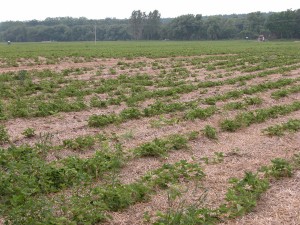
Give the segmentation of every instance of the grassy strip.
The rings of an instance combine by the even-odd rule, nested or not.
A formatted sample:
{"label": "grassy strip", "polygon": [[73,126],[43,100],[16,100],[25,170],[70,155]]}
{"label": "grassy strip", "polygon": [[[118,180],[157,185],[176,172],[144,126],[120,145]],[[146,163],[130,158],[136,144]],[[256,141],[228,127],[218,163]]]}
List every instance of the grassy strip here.
{"label": "grassy strip", "polygon": [[291,119],[286,122],[279,125],[278,124],[264,129],[263,130],[262,132],[270,136],[281,136],[285,134],[283,133],[287,131],[292,132],[296,132],[300,130],[300,120],[298,119]]}
{"label": "grassy strip", "polygon": [[244,112],[239,114],[233,119],[226,119],[222,121],[220,125],[222,130],[225,131],[233,132],[243,127],[247,127],[255,123],[261,123],[267,120],[272,118],[276,118],[281,115],[286,115],[290,113],[295,111],[300,110],[300,103],[299,101],[295,101],[291,104],[283,105],[279,105],[273,106],[269,108],[264,109],[260,109],[248,112]]}

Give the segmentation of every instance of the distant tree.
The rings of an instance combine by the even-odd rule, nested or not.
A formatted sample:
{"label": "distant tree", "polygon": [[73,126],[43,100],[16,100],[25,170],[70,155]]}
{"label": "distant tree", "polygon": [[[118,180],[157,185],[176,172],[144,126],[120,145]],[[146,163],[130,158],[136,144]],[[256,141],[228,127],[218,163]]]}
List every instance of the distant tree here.
{"label": "distant tree", "polygon": [[216,40],[220,38],[221,36],[221,18],[217,16],[212,16],[214,17],[209,17],[207,21],[206,20],[207,26],[207,37],[212,40]]}
{"label": "distant tree", "polygon": [[168,35],[170,39],[186,40],[190,40],[197,39],[197,34],[199,34],[201,29],[201,16],[199,15],[195,17],[194,15],[190,14],[186,15],[184,15],[177,17],[171,21],[169,25],[168,26]]}
{"label": "distant tree", "polygon": [[153,12],[149,12],[148,16],[147,14],[146,16],[144,25],[143,30],[143,38],[149,40],[159,39],[160,38],[161,20],[161,15],[158,10],[154,10]]}
{"label": "distant tree", "polygon": [[138,40],[142,38],[143,31],[145,19],[146,19],[146,15],[145,13],[140,11],[141,10],[136,10],[132,12],[130,19],[130,26],[132,33],[133,38],[136,40]]}
{"label": "distant tree", "polygon": [[260,12],[259,11],[257,12],[249,13],[247,16],[247,21],[245,30],[247,30],[249,38],[256,38],[265,31],[265,23],[266,19],[264,15]]}

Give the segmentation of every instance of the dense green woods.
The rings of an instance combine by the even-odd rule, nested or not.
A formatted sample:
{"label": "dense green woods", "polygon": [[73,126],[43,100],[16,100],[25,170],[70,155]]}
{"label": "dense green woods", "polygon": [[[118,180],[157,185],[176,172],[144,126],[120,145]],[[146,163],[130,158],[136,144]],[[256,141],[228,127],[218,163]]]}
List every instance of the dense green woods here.
{"label": "dense green woods", "polygon": [[156,10],[152,12],[146,13],[139,10],[133,11],[129,19],[121,19],[109,18],[98,20],[93,20],[82,17],[80,18],[62,17],[58,18],[48,18],[43,21],[34,20],[21,22],[22,21],[9,21],[0,23],[0,41],[24,42],[41,41],[92,41],[95,37],[95,27],[98,41],[107,40],[162,40],[166,39],[175,40],[209,40],[232,39],[243,39],[247,37],[250,39],[256,39],[261,33],[268,39],[275,39],[282,38],[287,39],[300,38],[300,9],[297,10],[289,10],[276,13],[269,13],[255,12],[247,14],[233,15],[202,16],[201,14],[195,15],[190,14],[181,16],[174,18],[161,18],[161,14]]}

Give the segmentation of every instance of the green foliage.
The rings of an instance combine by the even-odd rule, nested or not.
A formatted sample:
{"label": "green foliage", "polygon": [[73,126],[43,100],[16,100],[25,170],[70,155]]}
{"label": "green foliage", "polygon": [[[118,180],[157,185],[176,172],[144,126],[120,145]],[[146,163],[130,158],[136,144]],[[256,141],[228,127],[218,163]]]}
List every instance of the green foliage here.
{"label": "green foliage", "polygon": [[299,130],[300,130],[300,120],[296,119],[290,119],[288,122],[280,124],[280,125],[277,124],[264,129],[263,130],[262,132],[270,136],[279,136],[284,135],[285,130],[286,131],[295,132]]}
{"label": "green foliage", "polygon": [[107,101],[101,100],[97,97],[95,96],[93,96],[90,101],[90,106],[93,107],[102,108],[106,108],[108,105]]}
{"label": "green foliage", "polygon": [[93,191],[93,195],[97,196],[97,198],[96,202],[100,202],[105,204],[109,210],[113,211],[117,211],[126,208],[134,203],[144,201],[148,199],[151,192],[151,187],[145,185],[145,184],[138,182],[134,182],[136,183],[129,184],[127,185],[119,184],[102,187],[95,188]]}
{"label": "green foliage", "polygon": [[217,139],[217,132],[215,128],[209,125],[206,125],[204,129],[203,128],[203,133],[207,138],[212,139]]}
{"label": "green foliage", "polygon": [[1,194],[2,198],[1,202],[11,206],[18,204],[24,204],[27,196],[31,196],[40,193],[46,193],[56,191],[73,183],[72,177],[66,175],[71,172],[63,168],[60,169],[45,163],[45,161],[41,159],[37,151],[27,146],[15,147],[11,146],[8,150],[1,150],[0,153],[1,174],[0,178]]}
{"label": "green foliage", "polygon": [[15,100],[8,106],[10,112],[13,117],[28,117],[29,115],[29,107],[27,102],[23,100],[19,99]]}
{"label": "green foliage", "polygon": [[136,119],[140,118],[142,115],[142,113],[138,110],[140,109],[134,108],[129,108],[122,110],[120,113],[120,118],[125,121],[125,120]]}
{"label": "green foliage", "polygon": [[170,118],[170,119],[163,117],[165,116],[160,116],[159,119],[155,119],[150,121],[150,123],[151,127],[158,128],[165,126],[171,125],[179,123],[179,119],[177,118]]}
{"label": "green foliage", "polygon": [[80,177],[81,180],[90,180],[90,178],[97,178],[101,177],[104,173],[104,172],[117,170],[118,169],[122,166],[123,161],[123,157],[122,152],[118,151],[115,152],[111,151],[106,152],[98,151],[97,150],[93,157],[85,159],[82,159],[76,156],[73,156],[63,159],[62,162],[65,168],[69,169],[76,172]]}
{"label": "green foliage", "polygon": [[221,125],[221,129],[226,131],[233,132],[240,128],[241,126],[237,121],[228,119],[224,119],[226,120],[222,121]]}
{"label": "green foliage", "polygon": [[148,117],[156,115],[159,115],[164,113],[168,113],[177,111],[181,111],[185,109],[186,109],[187,106],[183,103],[174,103],[166,104],[162,102],[158,101],[157,102],[144,109],[144,114],[147,118]]}
{"label": "green foliage", "polygon": [[[74,195],[71,199],[71,203],[69,203],[68,208],[65,208],[65,210],[68,210],[65,214],[71,218],[67,219],[71,222],[68,223],[75,224],[95,224],[103,222],[110,218],[110,217],[106,215],[105,211],[107,208],[105,204],[100,202],[94,202],[89,195],[85,196]],[[61,208],[64,209],[65,205]]]}
{"label": "green foliage", "polygon": [[217,108],[213,106],[212,107],[208,107],[203,109],[204,108],[199,108],[193,109],[189,111],[185,114],[185,118],[189,120],[200,119],[205,119],[215,114],[217,110]]}
{"label": "green foliage", "polygon": [[256,202],[259,197],[263,193],[267,190],[269,186],[269,182],[264,179],[260,179],[257,174],[254,174],[250,172],[246,172],[244,178],[240,180],[233,178],[229,181],[233,186],[227,191],[225,200],[228,202],[224,205],[220,206],[220,212],[227,214],[230,218],[234,218],[243,215],[248,212],[249,212],[256,206]]}
{"label": "green foliage", "polygon": [[142,145],[134,149],[133,151],[136,156],[151,156],[166,157],[168,151],[175,150],[177,150],[187,148],[187,145],[188,139],[182,135],[178,135],[176,134],[168,137],[164,139],[154,139],[154,141],[142,144]]}
{"label": "green foliage", "polygon": [[279,99],[287,96],[290,94],[295,93],[299,93],[300,91],[300,85],[296,85],[285,89],[281,89],[272,93],[271,96],[271,97],[275,99]]}
{"label": "green foliage", "polygon": [[248,97],[244,99],[246,105],[261,105],[263,101],[260,97]]}
{"label": "green foliage", "polygon": [[201,160],[202,160],[206,163],[205,164],[209,165],[210,164],[216,164],[220,163],[224,161],[224,153],[222,152],[214,152],[214,157],[202,157]]}
{"label": "green foliage", "polygon": [[180,179],[184,179],[188,180],[195,179],[199,180],[203,178],[205,175],[201,168],[199,164],[195,163],[189,163],[184,160],[182,160],[174,164],[165,164],[160,168],[156,170],[149,172],[145,175],[142,177],[141,181],[144,182],[151,187],[158,188],[158,187],[162,188],[166,188],[171,184],[177,183]]}
{"label": "green foliage", "polygon": [[291,177],[292,175],[292,167],[290,163],[284,159],[280,158],[278,158],[271,160],[272,164],[273,165],[262,167],[261,169],[265,174],[265,176],[270,177],[270,176],[275,178],[278,179],[282,178],[283,177]]}
{"label": "green foliage", "polygon": [[63,145],[68,148],[75,150],[87,150],[92,147],[95,143],[95,138],[91,136],[87,135],[88,136],[81,136],[74,139],[68,139],[63,141]]}
{"label": "green foliage", "polygon": [[6,118],[4,107],[4,105],[0,99],[0,121],[3,120],[7,119]]}
{"label": "green foliage", "polygon": [[22,133],[25,137],[30,138],[35,136],[36,134],[35,133],[35,129],[33,128],[29,128],[25,129]]}
{"label": "green foliage", "polygon": [[242,109],[246,106],[241,102],[229,102],[231,103],[227,103],[224,107],[224,109],[229,110],[235,110]]}
{"label": "green foliage", "polygon": [[4,125],[0,125],[0,144],[3,144],[9,142],[9,136],[5,126]]}
{"label": "green foliage", "polygon": [[298,111],[300,108],[300,102],[296,101],[295,100],[292,104],[282,105],[276,105],[269,108],[261,109],[256,110],[238,114],[235,118],[231,120],[229,119],[225,119],[225,120],[221,122],[221,126],[222,130],[233,132],[237,130],[242,127],[246,127],[249,126],[254,123],[261,123],[267,120],[272,118],[276,118],[280,115],[286,115],[294,111]]}
{"label": "green foliage", "polygon": [[185,224],[194,225],[213,225],[217,224],[220,220],[216,217],[217,213],[213,210],[212,210],[205,208],[197,208],[194,206],[189,206],[189,207],[177,210],[171,210],[170,212],[164,213],[161,212],[157,213],[158,219],[152,224],[155,225],[187,225]]}
{"label": "green foliage", "polygon": [[110,124],[118,122],[119,119],[117,115],[113,114],[109,115],[93,115],[89,117],[88,121],[88,125],[92,127],[102,127],[107,125]]}

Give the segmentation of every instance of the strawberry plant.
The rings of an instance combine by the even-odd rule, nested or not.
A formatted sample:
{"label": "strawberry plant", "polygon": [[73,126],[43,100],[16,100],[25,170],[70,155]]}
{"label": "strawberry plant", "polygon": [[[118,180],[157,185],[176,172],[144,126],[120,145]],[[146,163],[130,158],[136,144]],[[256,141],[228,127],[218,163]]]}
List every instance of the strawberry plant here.
{"label": "strawberry plant", "polygon": [[209,125],[206,125],[204,129],[203,128],[203,133],[207,138],[212,139],[217,139],[217,133],[215,128]]}
{"label": "strawberry plant", "polygon": [[22,133],[25,137],[30,138],[35,136],[36,134],[35,133],[35,129],[33,128],[29,128],[25,129]]}
{"label": "strawberry plant", "polygon": [[0,125],[0,144],[3,144],[9,142],[9,136],[7,131],[4,125]]}

